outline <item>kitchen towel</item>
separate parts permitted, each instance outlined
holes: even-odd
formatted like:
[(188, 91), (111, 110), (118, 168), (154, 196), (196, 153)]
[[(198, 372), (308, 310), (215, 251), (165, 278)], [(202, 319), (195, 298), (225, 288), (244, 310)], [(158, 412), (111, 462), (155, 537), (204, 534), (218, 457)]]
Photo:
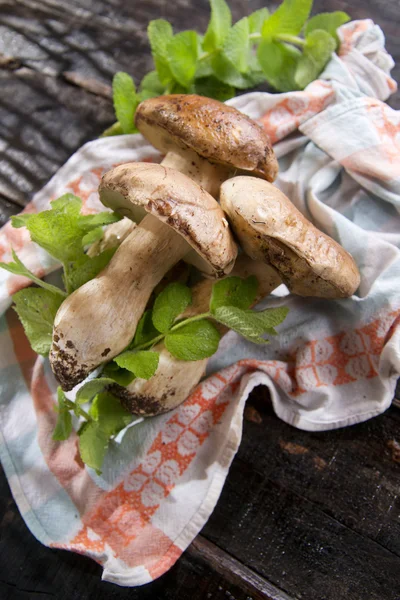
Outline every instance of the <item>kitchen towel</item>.
[[(383, 103), (397, 87), (389, 73), (394, 63), (385, 50), (383, 33), (370, 19), (346, 24), (340, 30), (341, 47), (319, 79), (302, 91), (282, 94), (249, 93), (228, 102), (260, 122), (271, 136), (281, 166), (277, 184), (314, 224), (334, 238), (354, 256), (361, 273), (361, 285), (352, 299), (334, 300), (292, 297), (283, 286), (263, 301), (262, 307), (288, 305), (291, 311), (270, 346), (255, 346), (230, 332), (222, 339), (219, 350), (208, 363), (208, 375), (183, 404), (170, 413), (138, 422), (110, 445), (101, 477), (81, 463), (75, 434), (62, 443), (52, 441), (56, 384), (47, 360), (33, 354), (11, 305), (11, 295), (28, 281), (0, 270), (0, 456), (15, 499), (27, 525), (41, 543), (86, 554), (103, 565), (103, 579), (131, 587), (152, 581), (170, 568), (201, 529), (214, 508), (241, 440), (243, 406), (249, 393), (258, 384), (268, 385), (275, 413), (287, 423), (306, 430), (321, 431), (357, 423), (382, 413), (391, 403), (400, 369), (400, 114)], [(81, 197), (87, 214), (102, 209), (96, 192), (102, 174), (114, 165), (128, 161), (159, 160), (159, 154), (138, 135), (93, 140), (77, 151), (30, 203), (25, 211), (38, 211), (48, 208), (50, 200), (70, 191)], [(13, 229), (8, 222), (0, 232), (0, 259), (9, 262), (13, 247), (23, 262), (41, 277), (49, 274), (59, 266), (43, 251), (31, 243), (26, 229)]]

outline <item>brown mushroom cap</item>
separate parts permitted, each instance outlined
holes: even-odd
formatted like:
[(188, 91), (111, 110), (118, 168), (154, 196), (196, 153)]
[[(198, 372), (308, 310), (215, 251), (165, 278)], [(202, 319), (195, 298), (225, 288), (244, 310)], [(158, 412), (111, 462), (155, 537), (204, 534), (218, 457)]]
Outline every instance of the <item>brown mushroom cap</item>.
[(268, 182), (252, 177), (234, 177), (221, 185), (220, 202), (245, 252), (254, 260), (262, 260), (276, 268), (285, 284), (293, 293), (303, 296), (312, 296), (330, 298), (349, 297), (356, 291), (360, 282), (359, 272), (353, 257), (330, 237), (317, 229), (303, 216), (280, 190)]
[(162, 152), (176, 151), (177, 147), (181, 149), (189, 148), (208, 160), (237, 169), (250, 172), (259, 177), (272, 181), (277, 177), (278, 164), (267, 133), (254, 121), (239, 111), (216, 100), (196, 95), (177, 94), (152, 98), (143, 101), (137, 108), (135, 122), (138, 129), (151, 144)]
[(116, 167), (103, 176), (99, 189), (100, 200), (106, 206), (138, 223), (148, 214), (153, 216), (172, 228), (188, 242), (188, 255), (185, 259), (195, 265), (203, 272), (220, 277), (231, 271), (237, 255), (237, 248), (222, 210), (214, 198), (187, 176), (173, 169), (156, 164), (142, 163), (128, 163)]

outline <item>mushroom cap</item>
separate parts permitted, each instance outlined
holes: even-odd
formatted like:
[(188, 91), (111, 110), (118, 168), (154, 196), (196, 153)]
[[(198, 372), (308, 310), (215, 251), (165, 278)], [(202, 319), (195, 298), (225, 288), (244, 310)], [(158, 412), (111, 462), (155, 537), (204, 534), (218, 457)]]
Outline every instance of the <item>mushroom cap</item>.
[(144, 137), (155, 147), (162, 152), (175, 151), (177, 147), (181, 149), (189, 148), (210, 161), (248, 172), (273, 182), (278, 172), (278, 164), (268, 136), (264, 129), (251, 119), (236, 109), (216, 100), (196, 95), (177, 94), (150, 98), (140, 103), (136, 111), (135, 124)]
[(237, 255), (237, 248), (222, 210), (215, 199), (187, 176), (173, 169), (156, 164), (142, 163), (127, 163), (116, 167), (105, 174), (99, 187), (100, 200), (106, 206), (138, 223), (148, 214), (162, 221), (185, 239), (189, 246), (185, 260), (193, 264), (204, 273), (219, 277), (231, 271)]
[(275, 268), (288, 288), (294, 293), (303, 296), (310, 296), (330, 298), (350, 297), (359, 286), (360, 276), (355, 261), (349, 253), (330, 237), (319, 230), (303, 216), (280, 190), (271, 184), (256, 178), (239, 176), (224, 182), (221, 187), (220, 202), (245, 252), (254, 260), (263, 260)]

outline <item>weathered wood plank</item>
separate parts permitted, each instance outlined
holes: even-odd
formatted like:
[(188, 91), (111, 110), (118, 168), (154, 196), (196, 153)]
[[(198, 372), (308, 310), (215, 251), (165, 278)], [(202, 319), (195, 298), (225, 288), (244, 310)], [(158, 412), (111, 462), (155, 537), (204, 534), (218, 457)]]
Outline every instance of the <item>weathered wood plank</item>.
[(108, 99), (94, 95), (54, 77), (25, 68), (15, 71), (0, 71), (0, 138), (2, 145), (2, 159), (0, 163), (0, 193), (8, 199), (22, 205), (26, 204), (32, 194), (45, 184), (51, 176), (69, 157), (73, 152), (85, 142), (99, 135), (114, 117), (111, 103)]
[[(0, 7), (0, 54), (9, 55), (12, 47), (12, 56), (27, 66), (48, 73), (59, 75), (64, 71), (73, 71), (85, 78), (94, 78), (109, 84), (114, 73), (122, 69), (131, 73), (138, 83), (152, 65), (146, 33), (146, 28), (149, 20), (160, 17), (169, 19), (177, 31), (195, 25), (200, 32), (205, 30), (209, 16), (208, 0), (179, 0), (169, 3), (152, 0), (144, 2), (116, 2), (110, 3), (105, 0), (86, 0), (82, 2), (66, 2), (27, 0), (4, 0)], [(329, 10), (345, 10), (354, 18), (371, 18), (385, 30), (388, 50), (399, 63), (400, 47), (397, 32), (397, 0), (372, 0), (352, 2), (344, 0), (315, 0), (314, 12)], [(245, 4), (240, 0), (230, 0), (230, 6), (235, 20), (266, 4), (273, 8), (275, 3), (256, 0)], [(394, 69), (394, 77), (400, 79), (400, 64)], [(400, 99), (397, 95), (392, 101), (395, 106), (400, 106)]]
[(256, 573), (215, 545), (201, 535), (196, 538), (187, 551), (187, 555), (207, 564), (233, 584), (238, 584), (241, 590), (248, 593), (255, 600), (292, 600), (289, 596), (271, 584)]
[(400, 477), (394, 440), (399, 441), (399, 421), (396, 408), (366, 423), (346, 429), (316, 434), (296, 430), (277, 420), (270, 410), (260, 402), (260, 393), (253, 396), (263, 423), (246, 421), (242, 443), (216, 509), (202, 532), (207, 538), (288, 593), (309, 600), (335, 600), (339, 599), (398, 600), (400, 589), (400, 503), (398, 497)]

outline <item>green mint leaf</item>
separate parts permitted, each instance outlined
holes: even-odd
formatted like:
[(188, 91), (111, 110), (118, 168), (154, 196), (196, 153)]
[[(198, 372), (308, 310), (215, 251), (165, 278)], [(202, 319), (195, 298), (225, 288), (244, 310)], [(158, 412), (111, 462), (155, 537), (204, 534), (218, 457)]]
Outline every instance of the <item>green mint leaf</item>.
[(115, 362), (111, 362), (104, 368), (102, 373), (104, 377), (112, 379), (116, 383), (124, 387), (128, 386), (135, 378), (134, 374), (126, 369), (120, 368)]
[(208, 55), (210, 56), (206, 56), (200, 60), (198, 60), (197, 65), (195, 77), (196, 81), (205, 78), (207, 78), (213, 75), (213, 71), (212, 62), (213, 55)]
[(55, 441), (63, 441), (69, 438), (72, 431), (72, 418), (68, 408), (66, 406), (65, 402), (66, 398), (64, 393), (59, 386), (57, 390), (58, 409), (58, 417), (57, 422), (51, 438)]
[(169, 43), (173, 36), (173, 32), (172, 27), (168, 21), (161, 19), (150, 21), (147, 31), (149, 39), (154, 62), (159, 79), (164, 86), (169, 84), (173, 79), (173, 77), (169, 65), (169, 57), (167, 48)]
[(80, 212), (82, 203), (80, 199), (72, 194), (66, 194), (51, 203), (51, 209), (35, 214), (29, 215), (30, 218), (25, 223), (30, 233), (32, 241), (36, 243), (43, 248), (55, 258), (63, 262), (74, 259), (84, 253), (81, 247), (81, 239), (86, 232), (79, 227)]
[(350, 16), (346, 13), (342, 11), (337, 11), (329, 13), (321, 13), (311, 18), (306, 24), (304, 33), (307, 37), (313, 30), (326, 30), (336, 41), (336, 48), (339, 44), (339, 40), (336, 32), (339, 27), (350, 20)]
[(257, 294), (258, 286), (258, 281), (255, 276), (251, 276), (245, 279), (236, 276), (232, 276), (221, 280), (217, 282), (213, 285), (210, 303), (210, 311), (214, 313), (216, 309), (222, 306), (235, 306), (242, 309), (248, 309), (254, 302)]
[(63, 263), (78, 260), (84, 256), (84, 251), (82, 245), (82, 238), (87, 234), (100, 226), (113, 223), (120, 220), (119, 216), (111, 212), (104, 212), (93, 215), (81, 215), (82, 201), (72, 194), (66, 194), (51, 203), (51, 209), (30, 215), (24, 221), (32, 240), (47, 251), (51, 255)]
[(212, 51), (221, 47), (227, 35), (232, 23), (232, 18), (230, 9), (225, 0), (210, 0), (211, 10), (211, 16), (209, 24), (203, 40), (203, 49), (206, 51)]
[(285, 306), (276, 308), (266, 309), (259, 311), (251, 311), (255, 318), (260, 323), (260, 327), (265, 327), (266, 331), (273, 328), (282, 323), (285, 319), (289, 311), (289, 309)]
[(249, 65), (250, 63), (250, 71), (245, 75), (249, 83), (250, 87), (257, 86), (265, 82), (266, 79), (256, 56), (250, 56)]
[(129, 134), (135, 132), (134, 120), (134, 116), (138, 102), (135, 85), (131, 76), (123, 72), (118, 72), (114, 75), (112, 84), (113, 94), (113, 101), (116, 117), (121, 126), (122, 130), (124, 134)]
[(220, 82), (214, 75), (209, 77), (205, 77), (200, 79), (196, 79), (195, 86), (195, 93), (199, 95), (207, 97), (216, 99), (223, 102), (231, 98), (235, 95), (235, 89), (233, 86)]
[(336, 41), (329, 33), (323, 30), (315, 29), (306, 37), (306, 43), (301, 57), (298, 62), (295, 74), (295, 81), (301, 90), (318, 77), (330, 58), (336, 47)]
[(263, 24), (269, 18), (270, 14), (267, 8), (262, 8), (249, 15), (248, 19), (249, 25), (250, 34), (259, 33), (261, 32)]
[(166, 93), (171, 94), (184, 94), (191, 93), (192, 86), (189, 87), (183, 86), (177, 82), (173, 82), (175, 83), (170, 84)]
[(264, 23), (262, 30), (262, 34), (263, 38), (270, 40), (277, 34), (283, 34), (296, 35), (300, 33), (309, 16), (313, 4), (313, 0), (284, 0), (278, 8)]
[(31, 215), (32, 214), (26, 213), (22, 214), (20, 214), (11, 216), (11, 221), (12, 227), (16, 228), (20, 228), (24, 226), (25, 226)]
[(121, 216), (113, 212), (105, 211), (94, 214), (88, 215), (80, 215), (79, 222), (79, 226), (84, 230), (90, 231), (94, 228), (101, 226), (112, 224), (121, 220)]
[(192, 302), (192, 297), (191, 290), (183, 284), (178, 282), (175, 282), (168, 285), (157, 297), (154, 304), (152, 315), (153, 324), (158, 331), (164, 333), (170, 329), (176, 319), (186, 308)]
[(147, 309), (143, 314), (137, 326), (134, 339), (131, 345), (132, 348), (136, 347), (151, 341), (154, 338), (159, 335), (159, 331), (154, 327), (152, 317), (152, 311)]
[(184, 87), (188, 87), (192, 82), (195, 76), (198, 51), (198, 34), (194, 31), (189, 30), (176, 34), (169, 42), (167, 48), (169, 59), (169, 66), (174, 77), (177, 82)]
[(83, 236), (82, 241), (82, 246), (85, 247), (90, 245), (101, 239), (102, 239), (104, 233), (103, 228), (99, 226)]
[(1, 268), (13, 274), (26, 277), (44, 289), (52, 293), (65, 298), (66, 294), (62, 290), (57, 287), (47, 283), (43, 281), (32, 273), (21, 261), (16, 254), (14, 250), (12, 250), (12, 256), (15, 262), (5, 263), (0, 263), (0, 268)]
[(83, 385), (77, 392), (75, 400), (77, 404), (84, 404), (91, 401), (97, 394), (103, 391), (106, 386), (114, 383), (113, 379), (106, 377), (98, 377), (90, 380)]
[(49, 353), (52, 341), (53, 324), (56, 313), (63, 300), (61, 296), (45, 289), (39, 288), (26, 288), (18, 292), (13, 295), (14, 307), (23, 326), (27, 337), (33, 350), (38, 354), (45, 356)]
[(82, 460), (86, 465), (94, 469), (99, 474), (101, 474), (101, 468), (109, 443), (109, 437), (100, 427), (96, 421), (90, 421), (83, 424), (78, 433), (79, 437), (79, 449)]
[(90, 416), (96, 421), (99, 427), (107, 437), (113, 436), (130, 424), (132, 420), (132, 414), (125, 410), (117, 398), (109, 393), (105, 392), (97, 395), (94, 399), (89, 411)]
[(188, 323), (174, 331), (169, 332), (165, 338), (165, 345), (168, 351), (177, 359), (187, 361), (195, 361), (210, 357), (217, 351), (220, 338), (220, 334), (216, 328), (210, 321), (205, 319)]
[(243, 310), (234, 306), (223, 306), (215, 309), (214, 316), (218, 321), (236, 332), (246, 339), (254, 343), (261, 344), (269, 343), (262, 336), (266, 334), (273, 335), (277, 335), (274, 327), (282, 322), (285, 318), (288, 312), (287, 307), (282, 307), (274, 309), (268, 309), (258, 312), (250, 310)]
[(257, 57), (263, 71), (265, 77), (272, 86), (279, 91), (290, 91), (298, 88), (294, 80), (298, 62), (301, 57), (301, 52), (295, 47), (280, 43), (263, 39), (259, 45), (257, 52)]
[(66, 269), (68, 284), (68, 288), (71, 292), (82, 286), (87, 282), (95, 277), (107, 266), (117, 249), (118, 248), (111, 248), (104, 251), (98, 255), (90, 258), (88, 255), (84, 255), (76, 261), (71, 262), (66, 264)]
[(139, 97), (140, 101), (142, 101), (149, 98), (158, 96), (164, 94), (165, 88), (160, 81), (157, 71), (153, 70), (144, 76), (141, 82), (140, 87)]
[(135, 374), (136, 377), (148, 380), (154, 375), (157, 369), (159, 360), (159, 353), (152, 351), (141, 351), (135, 352), (131, 351), (127, 351), (122, 353), (113, 360), (117, 363), (117, 365)]
[(253, 82), (252, 76), (248, 74), (241, 74), (239, 71), (223, 53), (219, 53), (212, 57), (212, 65), (214, 74), (217, 79), (226, 84), (235, 88), (242, 89), (246, 89), (255, 85)]
[(163, 94), (164, 88), (159, 78), (157, 71), (153, 70), (146, 74), (143, 78), (140, 85), (140, 90), (146, 89), (153, 92), (158, 95)]
[(226, 307), (223, 306), (216, 309), (214, 313), (215, 318), (221, 323), (234, 331), (246, 339), (254, 343), (261, 344), (269, 343), (261, 336), (265, 331), (261, 329), (259, 323), (253, 317), (253, 311), (244, 311), (236, 307)]
[(249, 32), (250, 34), (248, 18), (244, 17), (232, 26), (228, 33), (223, 46), (223, 53), (228, 60), (242, 73), (246, 73), (249, 65), (248, 60), (250, 47)]
[(162, 95), (165, 89), (163, 86), (163, 91), (161, 94), (153, 92), (154, 91), (144, 88), (138, 95), (140, 103), (141, 102), (151, 98), (158, 97), (156, 96)]

